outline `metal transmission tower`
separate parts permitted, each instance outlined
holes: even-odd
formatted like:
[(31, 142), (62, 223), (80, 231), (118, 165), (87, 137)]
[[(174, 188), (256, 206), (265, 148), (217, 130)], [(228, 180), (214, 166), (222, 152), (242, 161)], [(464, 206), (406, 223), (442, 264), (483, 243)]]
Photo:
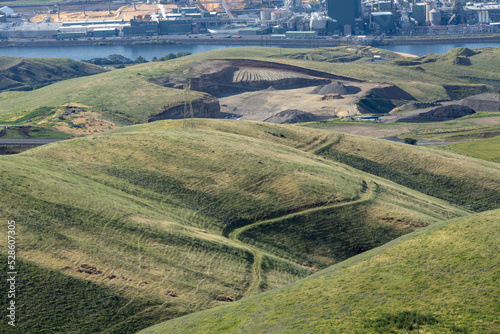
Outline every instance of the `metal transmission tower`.
[[(184, 107), (183, 124), (183, 128), (195, 128), (194, 113), (192, 104), (191, 85), (191, 77), (189, 69), (187, 69), (182, 73), (185, 75), (184, 94)], [(190, 120), (187, 119), (190, 118)]]

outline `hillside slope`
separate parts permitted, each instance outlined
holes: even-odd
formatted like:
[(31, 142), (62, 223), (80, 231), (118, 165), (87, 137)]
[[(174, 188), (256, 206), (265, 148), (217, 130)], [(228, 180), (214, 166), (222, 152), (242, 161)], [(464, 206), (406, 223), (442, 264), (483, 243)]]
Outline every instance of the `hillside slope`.
[(0, 92), (6, 90), (29, 90), (36, 89), (54, 82), (72, 78), (91, 75), (107, 71), (102, 67), (74, 60), (62, 58), (28, 58), (6, 57), (0, 57)]
[[(314, 272), (418, 229), (447, 219), (467, 215), (466, 211), (439, 200), (294, 147), (314, 145), (325, 131), (234, 121), (196, 120), (197, 129), (183, 129), (181, 121), (164, 121), (118, 129), (108, 133), (51, 144), (16, 155), (0, 157), (0, 179), (3, 189), (0, 195), (0, 217), (17, 221), (19, 270), (24, 270), (21, 286), (67, 286), (69, 295), (63, 290), (49, 296), (44, 288), (28, 299), (20, 299), (24, 308), (31, 312), (20, 314), (18, 329), (26, 333), (83, 331), (106, 331), (110, 333), (129, 333), (170, 318), (212, 307), (293, 282)], [(100, 296), (94, 303), (83, 302), (78, 310), (73, 308), (74, 299), (87, 294)], [(77, 313), (86, 320), (74, 322), (71, 315)], [(109, 312), (101, 313), (101, 305), (109, 305)], [(71, 310), (67, 315), (61, 308)], [(100, 319), (97, 326), (92, 319)]]
[(414, 332), (437, 333), (500, 333), (498, 292), (499, 266), (500, 211), (496, 210), (433, 225), (338, 264), (292, 285), (263, 294), (245, 299), (236, 303), (166, 322), (139, 332), (143, 334), (164, 333), (266, 333), (272, 332), (289, 333), (321, 332), (350, 333), (403, 333)]
[[(291, 147), (317, 155), (325, 159), (348, 165), (354, 168), (389, 180), (415, 190), (450, 202), (474, 211), (481, 211), (500, 208), (500, 171), (497, 164), (466, 157), (438, 150), (364, 137), (321, 130), (312, 130), (302, 127), (286, 126), (263, 123), (215, 121), (197, 120), (198, 128), (204, 128), (256, 138)], [(145, 131), (166, 129), (168, 123), (161, 122), (135, 126), (134, 131)], [(129, 130), (116, 128), (115, 133)]]
[[(109, 130), (108, 121), (118, 126), (147, 122), (171, 108), (178, 107), (183, 111), (184, 96), (182, 89), (164, 87), (159, 84), (173, 81), (177, 83), (177, 88), (181, 88), (185, 78), (183, 71), (211, 61), (234, 59), (272, 62), (286, 68), (300, 68), (304, 71), (310, 73), (324, 72), (323, 78), (334, 78), (347, 77), (357, 81), (366, 81), (370, 83), (385, 83), (395, 85), (419, 101), (434, 101), (462, 97), (480, 92), (498, 90), (500, 79), (498, 67), (500, 54), (497, 48), (477, 50), (467, 58), (471, 63), (470, 67), (453, 64), (457, 50), (448, 54), (418, 59), (409, 64), (403, 60), (381, 63), (363, 62), (359, 63), (345, 62), (329, 62), (328, 59), (359, 57), (365, 54), (388, 53), (369, 47), (353, 47), (323, 48), (307, 52), (302, 49), (290, 49), (282, 50), (277, 48), (253, 47), (235, 48), (205, 52), (163, 62), (140, 64), (90, 77), (85, 77), (68, 80), (27, 92), (4, 92), (0, 94), (0, 124), (16, 124), (16, 121), (26, 121), (33, 112), (40, 108), (48, 108), (56, 112), (32, 121), (35, 125), (58, 128), (68, 122), (85, 124), (86, 115), (73, 115), (68, 119), (62, 120), (58, 119), (63, 113), (66, 106), (75, 105), (96, 113), (102, 126), (96, 126), (86, 132), (74, 132), (74, 128), (66, 132), (74, 134), (90, 134)], [(209, 94), (193, 91), (194, 109), (203, 111), (209, 108), (209, 114), (218, 114), (218, 105)], [(370, 99), (376, 102), (376, 106), (384, 106), (381, 110), (388, 111), (394, 107), (392, 103), (385, 105), (391, 97), (372, 89)], [(221, 77), (211, 76), (202, 74), (199, 78), (221, 89)], [(10, 63), (5, 59), (5, 68)], [(365, 100), (361, 105), (368, 106)], [(10, 85), (8, 79), (5, 85)], [(221, 118), (225, 115), (216, 115)]]

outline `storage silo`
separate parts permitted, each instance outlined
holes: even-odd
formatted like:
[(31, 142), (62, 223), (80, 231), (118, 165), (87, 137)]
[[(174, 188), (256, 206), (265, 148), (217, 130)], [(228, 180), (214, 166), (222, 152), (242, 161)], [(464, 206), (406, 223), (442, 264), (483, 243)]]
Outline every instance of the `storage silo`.
[(262, 21), (270, 21), (271, 19), (271, 10), (261, 10), (260, 12), (260, 16)]
[(441, 11), (438, 9), (435, 8), (431, 10), (429, 15), (430, 17), (429, 21), (433, 27), (434, 26), (441, 25)]

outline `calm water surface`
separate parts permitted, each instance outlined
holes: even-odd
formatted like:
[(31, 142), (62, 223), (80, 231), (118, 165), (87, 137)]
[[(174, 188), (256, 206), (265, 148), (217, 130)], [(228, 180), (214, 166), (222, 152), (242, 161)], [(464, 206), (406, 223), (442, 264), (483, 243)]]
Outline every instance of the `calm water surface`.
[[(69, 58), (77, 60), (82, 60), (97, 57), (106, 57), (111, 54), (119, 54), (134, 60), (141, 55), (149, 61), (154, 57), (161, 57), (171, 52), (186, 51), (193, 53), (197, 53), (212, 50), (243, 46), (241, 45), (190, 45), (174, 44), (172, 45), (158, 45), (154, 46), (134, 45), (111, 45), (97, 46), (35, 47), (18, 47), (0, 48), (0, 56), (33, 57), (56, 57)], [(500, 43), (449, 43), (445, 44), (396, 45), (380, 47), (392, 51), (414, 54), (420, 56), (430, 53), (439, 54), (444, 53), (453, 48), (458, 47), (478, 48), (487, 47), (500, 47)]]

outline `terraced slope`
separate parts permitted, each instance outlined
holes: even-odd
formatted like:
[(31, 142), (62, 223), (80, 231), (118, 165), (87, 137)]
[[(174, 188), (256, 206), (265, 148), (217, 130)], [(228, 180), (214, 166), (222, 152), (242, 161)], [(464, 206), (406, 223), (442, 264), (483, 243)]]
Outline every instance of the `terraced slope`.
[[(119, 129), (109, 133), (61, 142), (37, 148), (15, 156), (0, 157), (1, 185), (0, 215), (3, 221), (16, 220), (20, 237), (17, 243), (21, 286), (64, 287), (51, 294), (46, 290), (33, 291), (33, 297), (20, 299), (20, 307), (30, 311), (19, 315), (18, 330), (28, 333), (72, 331), (122, 333), (133, 332), (164, 320), (212, 307), (293, 282), (329, 265), (382, 244), (419, 228), (468, 213), (443, 201), (416, 192), (294, 147), (314, 144), (322, 131), (242, 122), (197, 120), (194, 130), (182, 129), (182, 121), (160, 122)], [(95, 301), (83, 301), (77, 310), (73, 307), (76, 299), (86, 295), (96, 296)], [(280, 237), (269, 241), (269, 230)], [(74, 322), (73, 314), (79, 314), (83, 321)], [(278, 235), (284, 225), (288, 235)]]
[(436, 224), (400, 238), (383, 246), (354, 257), (289, 286), (248, 298), (232, 304), (169, 321), (142, 331), (141, 334), (165, 333), (309, 333), (313, 332), (358, 333), (407, 333), (412, 332), (441, 333), (500, 333), (498, 294), (500, 219), (500, 211), (496, 210)]

